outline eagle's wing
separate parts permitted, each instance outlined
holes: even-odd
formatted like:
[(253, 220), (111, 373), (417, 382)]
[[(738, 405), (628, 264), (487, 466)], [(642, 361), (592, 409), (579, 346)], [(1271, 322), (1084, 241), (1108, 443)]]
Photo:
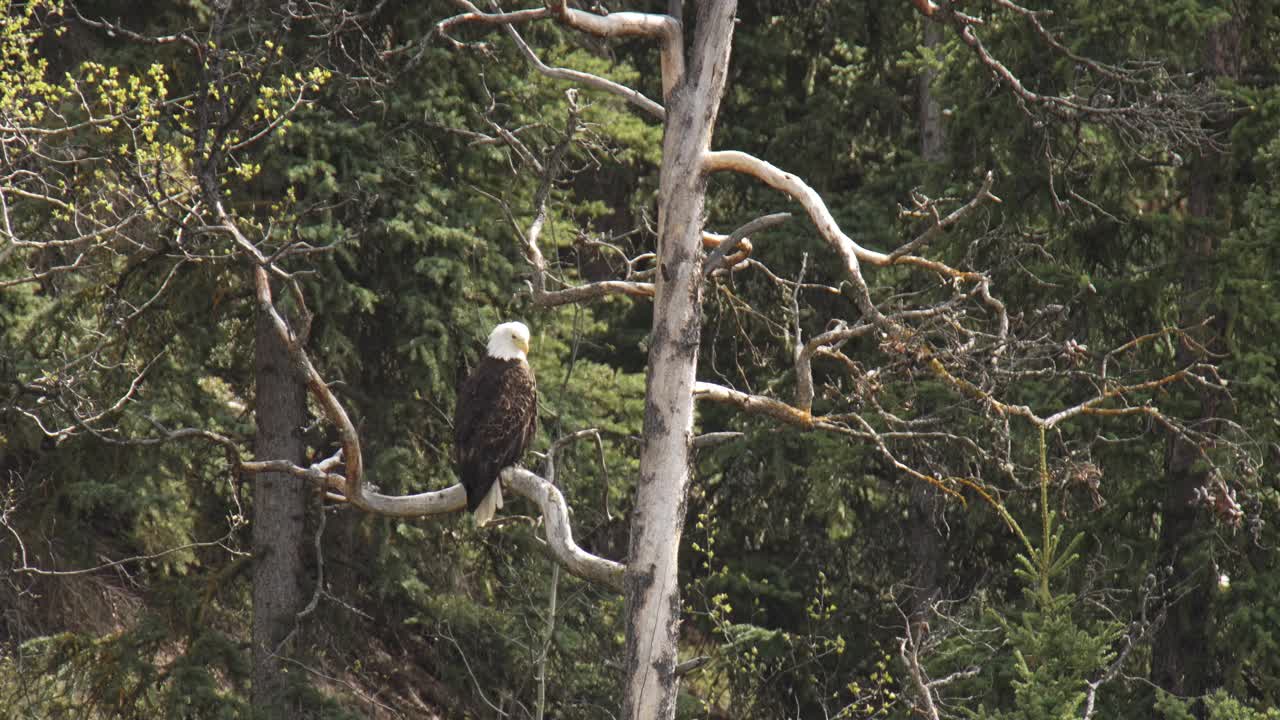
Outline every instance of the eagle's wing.
[(536, 389), (532, 374), (527, 365), (485, 358), (460, 389), (455, 417), (455, 453), (462, 481), (467, 490), (469, 510), (475, 511), (492, 487), (502, 469), (518, 461), (524, 453), (532, 439), (536, 428)]
[(465, 450), (475, 448), (477, 433), (485, 423), (487, 414), (486, 410), (494, 407), (494, 401), (499, 389), (495, 383), (484, 382), (481, 366), (477, 366), (458, 388), (454, 422), (455, 444), (454, 450), (455, 460), (461, 464)]

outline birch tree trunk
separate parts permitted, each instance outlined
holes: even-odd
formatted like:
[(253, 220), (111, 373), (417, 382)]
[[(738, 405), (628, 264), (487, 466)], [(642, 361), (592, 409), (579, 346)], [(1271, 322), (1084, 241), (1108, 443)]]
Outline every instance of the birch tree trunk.
[(650, 720), (675, 717), (678, 683), (675, 671), (681, 605), (677, 569), (677, 556), (685, 515), (693, 421), (693, 394), (701, 329), (702, 264), (701, 249), (706, 180), (702, 157), (708, 151), (727, 72), (737, 0), (709, 0), (699, 5), (687, 74), (677, 79), (667, 100), (663, 163), (660, 175), (658, 265), (647, 374), (644, 437), (625, 584), (628, 611), (623, 719)]
[[(265, 472), (254, 475), (252, 541), (254, 561), (252, 596), (252, 651), (253, 667), (252, 704), (267, 717), (284, 717), (287, 713), (287, 683), (276, 650), (292, 629), (296, 614), (303, 606), (302, 575), (306, 504), (312, 488), (285, 473)], [(259, 315), (255, 347), (256, 421), (255, 455), (261, 459), (286, 459), (296, 464), (304, 461), (300, 429), (305, 423), (305, 389), (290, 365), (289, 350), (268, 319)]]

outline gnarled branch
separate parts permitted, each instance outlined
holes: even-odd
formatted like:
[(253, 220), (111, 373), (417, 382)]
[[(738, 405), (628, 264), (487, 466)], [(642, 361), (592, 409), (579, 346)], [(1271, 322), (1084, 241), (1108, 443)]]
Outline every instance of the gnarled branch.
[[(455, 0), (467, 12), (445, 19), (436, 25), (435, 32), (450, 40), (448, 33), (454, 26), (467, 23), (508, 26), (554, 16), (566, 26), (603, 38), (644, 37), (657, 39), (660, 43), (664, 101), (684, 74), (684, 61), (681, 23), (676, 18), (662, 14), (634, 12), (619, 12), (603, 15), (568, 7), (565, 0), (551, 0), (546, 7), (509, 12), (485, 13), (467, 0)], [(550, 76), (582, 82), (589, 86), (623, 96), (651, 114), (663, 115), (661, 107), (634, 91), (607, 80), (579, 72), (545, 67), (517, 36), (513, 35), (522, 49), (538, 70)]]
[[(900, 264), (911, 265), (956, 280), (976, 283), (982, 288), (978, 296), (999, 315), (1003, 335), (1008, 323), (1003, 304), (989, 294), (989, 279), (980, 273), (958, 270), (942, 262), (904, 253), (887, 254), (866, 248), (852, 240), (839, 226), (821, 196), (802, 179), (750, 154), (738, 151), (713, 151), (704, 156), (703, 168), (705, 172), (732, 171), (750, 175), (792, 197), (804, 207), (822, 238), (835, 250), (853, 287), (856, 303), (868, 322), (881, 323), (884, 318), (872, 299), (861, 269), (862, 263), (880, 267)], [(990, 182), (985, 182), (974, 200), (948, 217), (945, 228), (988, 201), (1000, 201), (990, 191)], [(930, 236), (926, 236), (906, 245), (923, 244)]]
[[(732, 267), (746, 258), (750, 253), (752, 248), (747, 238), (751, 235), (782, 223), (791, 217), (790, 213), (781, 212), (759, 217), (743, 225), (719, 241), (703, 263), (703, 276), (709, 276), (721, 267)], [(736, 252), (744, 243), (746, 252), (739, 258)]]
[[(242, 462), (239, 469), (249, 472), (281, 471), (318, 484), (327, 491), (339, 490), (341, 494), (329, 496), (371, 513), (395, 517), (420, 517), (458, 512), (466, 506), (465, 489), (459, 484), (435, 491), (405, 496), (390, 496), (371, 491), (364, 479), (360, 437), (346, 411), (316, 370), (300, 340), (274, 305), (266, 264), (267, 259), (243, 234), (219, 203), (215, 208), (221, 225), (252, 258), (255, 289), (259, 310), (265, 314), (286, 346), (294, 365), (328, 421), (338, 429), (341, 452), (306, 469), (282, 460)], [(507, 468), (501, 475), (511, 489), (537, 503), (546, 521), (548, 544), (552, 554), (569, 572), (588, 580), (600, 583), (621, 592), (622, 564), (588, 554), (573, 542), (567, 509), (562, 494), (549, 482), (520, 468)], [(345, 463), (345, 475), (331, 471), (340, 462)]]
[(509, 488), (535, 502), (542, 510), (545, 522), (548, 545), (556, 559), (571, 573), (583, 579), (603, 585), (618, 592), (622, 592), (622, 581), (625, 568), (623, 564), (592, 555), (581, 549), (573, 539), (568, 509), (562, 494), (555, 486), (527, 470), (516, 467), (509, 467), (502, 472), (502, 479)]
[(505, 29), (526, 59), (538, 72), (551, 78), (578, 83), (586, 87), (610, 93), (618, 96), (659, 120), (665, 119), (665, 110), (661, 105), (634, 89), (600, 76), (573, 69), (549, 66), (545, 64), (525, 41), (512, 24), (506, 24)]

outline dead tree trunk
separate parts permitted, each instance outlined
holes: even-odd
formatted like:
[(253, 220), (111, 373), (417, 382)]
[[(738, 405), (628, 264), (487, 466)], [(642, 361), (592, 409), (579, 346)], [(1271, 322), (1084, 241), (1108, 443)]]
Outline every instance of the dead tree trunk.
[[(284, 717), (288, 710), (286, 681), (277, 652), (293, 627), (296, 615), (303, 605), (302, 577), (306, 504), (312, 488), (283, 472), (265, 472), (254, 475), (252, 541), (254, 564), (252, 595), (253, 617), (252, 627), (253, 665), (252, 704), (265, 717)], [(298, 465), (304, 461), (300, 429), (305, 423), (305, 389), (290, 364), (290, 353), (269, 319), (259, 314), (255, 341), (256, 423), (255, 455), (266, 460), (285, 459)]]
[(706, 177), (702, 162), (709, 147), (728, 68), (736, 0), (716, 0), (699, 5), (688, 73), (674, 85), (667, 101), (663, 163), (660, 177), (658, 267), (648, 362), (644, 438), (625, 583), (627, 611), (624, 719), (649, 720), (674, 717), (678, 684), (675, 672), (681, 603), (677, 570), (677, 556), (685, 515), (693, 421), (693, 393), (701, 331), (702, 261), (701, 256)]

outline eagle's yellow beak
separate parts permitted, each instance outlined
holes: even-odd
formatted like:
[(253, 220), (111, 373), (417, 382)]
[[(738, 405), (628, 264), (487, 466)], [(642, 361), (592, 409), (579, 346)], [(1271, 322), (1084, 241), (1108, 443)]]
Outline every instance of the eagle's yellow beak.
[(527, 354), (530, 350), (530, 343), (523, 338), (519, 337), (514, 337), (513, 340), (515, 345), (520, 349)]

